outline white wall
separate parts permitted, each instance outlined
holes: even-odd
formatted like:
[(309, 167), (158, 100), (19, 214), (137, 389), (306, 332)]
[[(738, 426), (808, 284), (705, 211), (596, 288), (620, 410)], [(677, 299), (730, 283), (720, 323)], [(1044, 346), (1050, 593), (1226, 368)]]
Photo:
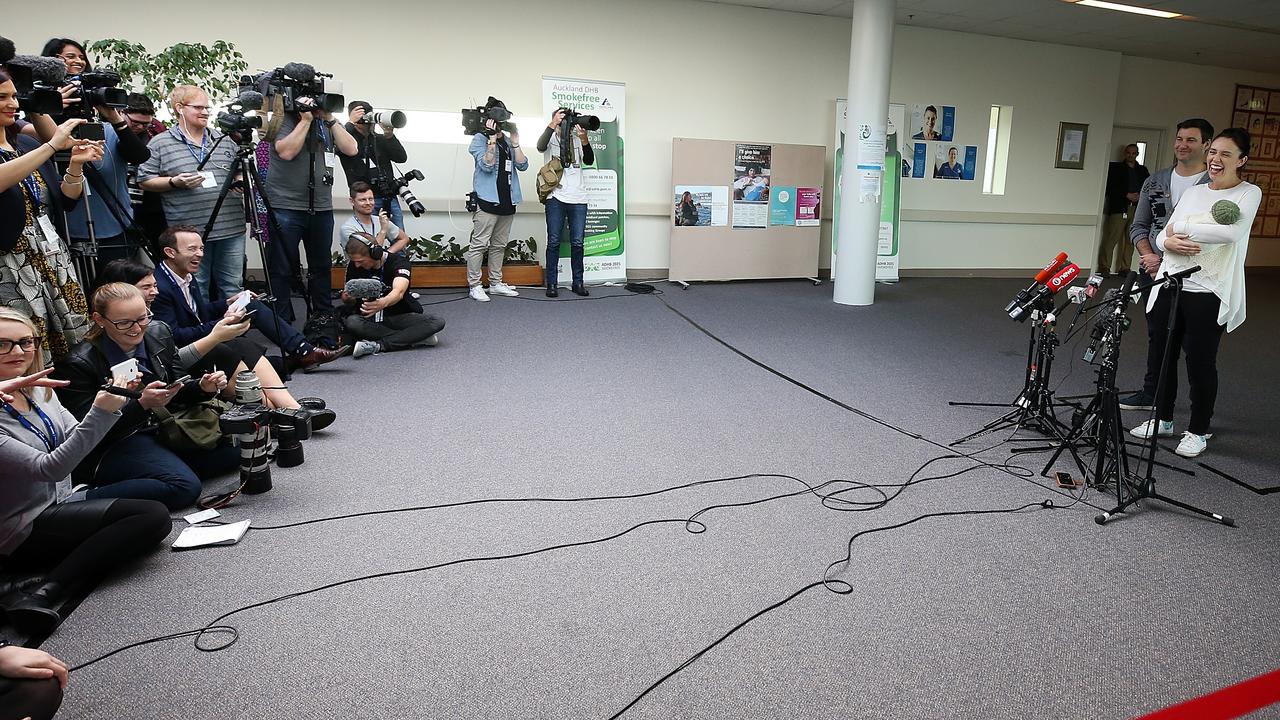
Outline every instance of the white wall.
[[(1280, 74), (1269, 74), (1124, 56), (1121, 67), (1119, 95), (1116, 108), (1116, 124), (1128, 124), (1167, 128), (1166, 136), (1171, 141), (1177, 123), (1190, 117), (1205, 117), (1218, 131), (1230, 126), (1236, 83), (1270, 88), (1280, 88)], [(1280, 266), (1280, 241), (1273, 239), (1262, 240), (1254, 238), (1250, 242), (1247, 264), (1255, 266)]]
[[(295, 61), (309, 62), (344, 81), (347, 96), (368, 99), (379, 107), (452, 112), (496, 94), (519, 115), (541, 116), (540, 78), (551, 75), (621, 81), (627, 84), (625, 184), (629, 265), (634, 268), (667, 267), (671, 137), (679, 136), (833, 145), (835, 133), (833, 99), (847, 93), (849, 20), (680, 0), (598, 0), (574, 12), (602, 40), (551, 50), (557, 24), (547, 18), (564, 4), (547, 0), (495, 0), (483, 6), (458, 2), (409, 3), (398, 0), (363, 8), (334, 0), (315, 0), (301, 6), (229, 0), (214, 6), (165, 5), (122, 0), (112, 4), (71, 2), (57, 26), (31, 12), (15, 15), (2, 30), (25, 52), (35, 52), (50, 35), (129, 38), (155, 50), (179, 41), (232, 40), (256, 71)], [(1161, 106), (1132, 94), (1122, 95), (1117, 111), (1117, 87), (1151, 89), (1150, 79), (1133, 77), (1160, 63), (1123, 58), (1117, 53), (899, 26), (895, 39), (891, 100), (904, 103), (931, 102), (958, 106), (957, 136), (983, 146), (990, 104), (1015, 106), (1007, 196), (982, 197), (980, 183), (907, 182), (904, 189), (903, 268), (1030, 268), (1065, 248), (1077, 259), (1092, 255), (1112, 122), (1172, 123), (1186, 113), (1172, 100)], [(470, 218), (461, 211), (461, 199), (470, 186), (470, 159), (460, 146), (410, 144), (410, 167), (420, 167), (429, 178), (414, 189), (433, 212), (406, 222), (413, 235), (468, 235)], [(1085, 171), (1054, 170), (1052, 160), (1059, 120), (1090, 124)], [(516, 220), (515, 235), (545, 237), (540, 204), (528, 200)], [(1209, 104), (1228, 109), (1232, 82), (1225, 71), (1206, 70), (1204, 80), (1223, 96)], [(828, 265), (830, 222), (825, 223), (821, 266)], [(526, 128), (524, 141), (531, 150), (537, 126)], [(532, 171), (525, 176), (526, 198), (533, 198)], [(495, 34), (495, 28), (508, 28), (509, 42)], [(341, 192), (334, 206), (347, 207)]]

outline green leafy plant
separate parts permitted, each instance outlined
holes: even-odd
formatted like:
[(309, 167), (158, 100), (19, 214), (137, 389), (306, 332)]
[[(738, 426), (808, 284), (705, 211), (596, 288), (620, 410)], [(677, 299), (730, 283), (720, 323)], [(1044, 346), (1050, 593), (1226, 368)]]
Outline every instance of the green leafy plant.
[(248, 64), (233, 43), (220, 40), (214, 42), (211, 46), (198, 43), (179, 43), (152, 54), (141, 44), (118, 39), (105, 39), (94, 42), (88, 46), (96, 64), (115, 69), (121, 75), (121, 84), (157, 100), (165, 98), (173, 87), (180, 84), (190, 84), (204, 89), (215, 102), (232, 99), (238, 91), (240, 76), (248, 69)]
[[(465, 264), (465, 254), (469, 246), (459, 243), (456, 237), (449, 237), (447, 241), (442, 234), (435, 234), (429, 238), (420, 236), (412, 238), (404, 250), (411, 261), (444, 264)], [(506, 245), (504, 253), (504, 262), (537, 262), (538, 243), (534, 237), (526, 239), (513, 239)], [(344, 267), (348, 259), (341, 251), (335, 250), (332, 255), (333, 267)]]

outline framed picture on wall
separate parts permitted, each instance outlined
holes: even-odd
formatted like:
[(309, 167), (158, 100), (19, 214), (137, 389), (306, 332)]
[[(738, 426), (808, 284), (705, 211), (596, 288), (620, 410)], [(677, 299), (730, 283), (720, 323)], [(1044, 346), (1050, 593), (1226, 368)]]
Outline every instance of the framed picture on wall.
[(1054, 168), (1083, 170), (1084, 162), (1087, 138), (1088, 124), (1060, 122), (1057, 143), (1057, 147)]

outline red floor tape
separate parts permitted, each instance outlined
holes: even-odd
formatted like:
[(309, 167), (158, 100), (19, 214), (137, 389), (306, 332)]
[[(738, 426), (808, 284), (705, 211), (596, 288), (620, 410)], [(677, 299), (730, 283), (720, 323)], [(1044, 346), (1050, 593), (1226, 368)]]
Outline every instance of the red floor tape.
[(1240, 717), (1271, 705), (1280, 702), (1280, 669), (1196, 698), (1143, 716), (1137, 720), (1224, 720)]

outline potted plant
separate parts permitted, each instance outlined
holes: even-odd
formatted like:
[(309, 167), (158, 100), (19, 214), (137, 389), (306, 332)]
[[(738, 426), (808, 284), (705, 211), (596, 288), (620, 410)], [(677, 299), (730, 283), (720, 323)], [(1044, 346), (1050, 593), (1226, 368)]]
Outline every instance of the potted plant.
[[(405, 250), (413, 266), (412, 287), (463, 287), (467, 285), (465, 258), (468, 245), (459, 243), (456, 237), (445, 238), (441, 233), (428, 238), (420, 236), (411, 239)], [(514, 285), (541, 285), (543, 280), (542, 269), (538, 262), (538, 242), (533, 236), (526, 239), (511, 239), (505, 247), (503, 273), (504, 281)], [(347, 260), (343, 253), (334, 251), (331, 282), (335, 289), (342, 288)], [(487, 281), (487, 262), (482, 267), (482, 281)]]
[(210, 45), (195, 43), (179, 43), (152, 54), (141, 44), (119, 39), (104, 39), (89, 44), (88, 48), (97, 63), (113, 68), (121, 76), (121, 85), (142, 93), (156, 101), (163, 101), (173, 87), (179, 84), (190, 84), (203, 88), (215, 101), (233, 98), (238, 94), (240, 77), (249, 66), (233, 43), (219, 40)]

